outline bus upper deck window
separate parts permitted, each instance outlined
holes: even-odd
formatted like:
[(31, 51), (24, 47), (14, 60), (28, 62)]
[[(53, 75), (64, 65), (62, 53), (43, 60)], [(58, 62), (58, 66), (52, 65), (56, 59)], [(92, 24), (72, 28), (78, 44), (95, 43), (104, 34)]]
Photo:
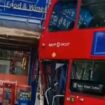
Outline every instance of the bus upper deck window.
[(67, 2), (62, 1), (59, 1), (54, 7), (51, 18), (49, 25), (49, 30), (51, 31), (55, 31), (68, 30), (73, 28), (74, 26), (74, 25), (76, 14), (77, 0), (69, 0), (69, 1), (68, 3), (67, 0), (65, 1)]
[(99, 0), (83, 0), (80, 13), (79, 24), (78, 23), (79, 28), (91, 28), (100, 27), (104, 27), (105, 25), (105, 11), (104, 13), (105, 9), (105, 1)]

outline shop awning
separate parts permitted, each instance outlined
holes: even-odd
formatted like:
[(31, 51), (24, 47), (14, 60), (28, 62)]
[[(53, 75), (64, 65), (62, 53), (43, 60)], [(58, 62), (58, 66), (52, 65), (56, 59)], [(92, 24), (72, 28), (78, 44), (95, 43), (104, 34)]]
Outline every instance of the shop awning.
[(41, 32), (28, 31), (26, 30), (20, 29), (10, 28), (4, 27), (0, 27), (0, 47), (5, 47), (6, 45), (6, 47), (21, 48), (30, 49), (28, 48), (37, 46), (41, 33)]

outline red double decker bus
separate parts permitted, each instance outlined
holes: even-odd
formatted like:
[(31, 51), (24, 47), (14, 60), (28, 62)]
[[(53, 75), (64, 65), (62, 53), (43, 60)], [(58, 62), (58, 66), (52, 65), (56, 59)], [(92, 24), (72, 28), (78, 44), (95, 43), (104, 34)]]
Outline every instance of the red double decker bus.
[(39, 48), (39, 52), (40, 68), (42, 76), (42, 82), (44, 94), (44, 98), (45, 100), (44, 105), (105, 105), (105, 0), (51, 0), (51, 4), (49, 7), (48, 12), (45, 23), (43, 33), (40, 40)]

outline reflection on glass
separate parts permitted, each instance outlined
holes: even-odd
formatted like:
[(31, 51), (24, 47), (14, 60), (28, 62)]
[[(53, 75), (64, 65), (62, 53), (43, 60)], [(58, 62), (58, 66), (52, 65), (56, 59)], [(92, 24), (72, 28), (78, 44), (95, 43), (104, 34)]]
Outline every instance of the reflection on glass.
[(64, 2), (66, 3), (62, 2), (59, 2), (55, 5), (51, 18), (49, 26), (49, 30), (52, 31), (53, 31), (68, 30), (73, 28), (74, 27), (74, 23), (76, 15), (76, 2), (77, 4), (76, 0), (75, 1), (69, 2)]
[(70, 87), (72, 91), (84, 92), (88, 93), (97, 94), (101, 94), (101, 95), (105, 93), (104, 88), (105, 90), (105, 61), (97, 60), (96, 61), (92, 60), (76, 60), (78, 61), (74, 61), (72, 67), (71, 83)]
[(0, 73), (7, 74), (22, 75), (27, 75), (28, 74), (28, 70), (29, 58), (30, 55), (29, 52), (18, 51), (8, 50), (0, 49)]
[[(89, 28), (94, 27), (92, 28), (99, 27), (104, 27), (105, 25), (105, 11), (104, 13), (105, 9), (105, 1), (103, 0), (82, 0), (82, 4), (80, 14), (81, 12), (80, 16), (79, 25), (78, 23), (79, 28)], [(85, 11), (82, 10), (85, 8)], [(81, 14), (84, 14), (82, 17)], [(81, 21), (82, 20), (84, 21)]]

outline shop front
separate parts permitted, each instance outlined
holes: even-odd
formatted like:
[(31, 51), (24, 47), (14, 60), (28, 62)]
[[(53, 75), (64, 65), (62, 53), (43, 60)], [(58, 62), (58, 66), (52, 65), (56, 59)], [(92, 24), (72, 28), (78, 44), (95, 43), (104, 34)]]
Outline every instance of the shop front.
[(24, 105), (29, 105), (30, 102), (31, 104), (31, 88), (32, 88), (30, 84), (28, 83), (31, 83), (30, 76), (33, 76), (30, 74), (33, 74), (33, 70), (31, 68), (33, 62), (31, 62), (31, 51), (20, 50), (14, 49), (6, 49), (0, 48), (0, 104), (3, 105), (12, 105), (16, 104), (17, 105), (22, 105), (22, 102), (26, 104)]

